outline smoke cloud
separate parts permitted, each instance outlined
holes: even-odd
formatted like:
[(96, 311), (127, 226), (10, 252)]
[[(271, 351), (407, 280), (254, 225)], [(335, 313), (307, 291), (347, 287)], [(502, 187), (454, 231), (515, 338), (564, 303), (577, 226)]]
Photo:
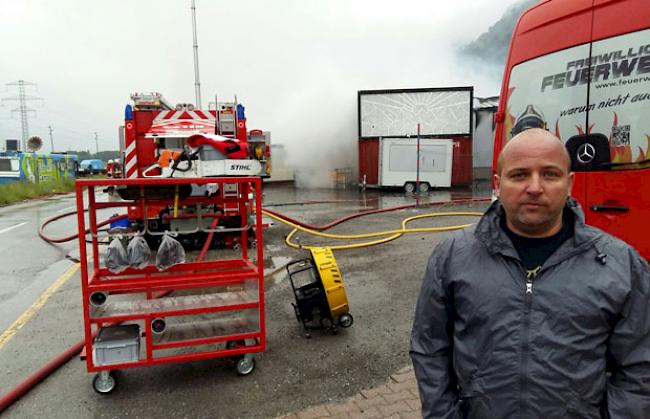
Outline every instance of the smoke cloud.
[(510, 42), (512, 33), (520, 15), (529, 7), (539, 0), (521, 0), (508, 8), (500, 19), (486, 31), (473, 41), (464, 46), (461, 50), (461, 56), (474, 60), (477, 66), (481, 66), (490, 77), (496, 80), (500, 80), (504, 70), (506, 57)]

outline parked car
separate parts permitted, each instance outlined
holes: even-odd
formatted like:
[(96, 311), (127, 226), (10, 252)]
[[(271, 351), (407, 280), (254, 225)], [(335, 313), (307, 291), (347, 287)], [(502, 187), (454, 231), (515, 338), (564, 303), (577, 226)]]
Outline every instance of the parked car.
[(78, 170), (78, 176), (85, 176), (101, 174), (106, 174), (106, 167), (103, 161), (99, 159), (90, 159), (88, 160), (82, 160), (79, 165)]

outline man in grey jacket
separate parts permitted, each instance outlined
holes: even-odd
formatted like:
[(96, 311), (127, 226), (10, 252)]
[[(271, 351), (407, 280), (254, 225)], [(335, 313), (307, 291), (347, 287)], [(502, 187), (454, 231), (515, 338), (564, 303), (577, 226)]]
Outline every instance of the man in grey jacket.
[(502, 150), (495, 179), (498, 197), (474, 228), (456, 232), (436, 247), (429, 261), (415, 315), (410, 351), (418, 382), (424, 418), (515, 419), (579, 418), (650, 419), (650, 268), (634, 249), (620, 240), (584, 223), (584, 216), (576, 201), (569, 197), (574, 179), (567, 150), (555, 136), (541, 129), (530, 129), (514, 137)]

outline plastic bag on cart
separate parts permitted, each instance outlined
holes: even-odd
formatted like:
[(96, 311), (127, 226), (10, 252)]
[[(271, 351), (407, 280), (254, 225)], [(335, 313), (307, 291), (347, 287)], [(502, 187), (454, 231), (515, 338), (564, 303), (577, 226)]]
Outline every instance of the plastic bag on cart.
[(151, 251), (144, 237), (140, 236), (136, 236), (128, 243), (127, 250), (128, 264), (132, 267), (137, 269), (141, 269), (148, 265), (151, 255)]
[(114, 273), (119, 273), (126, 269), (129, 265), (127, 257), (127, 253), (119, 237), (115, 237), (110, 243), (107, 249), (105, 257), (105, 264), (108, 270)]
[(166, 269), (176, 264), (183, 263), (185, 262), (185, 252), (180, 242), (179, 242), (167, 234), (165, 234), (159, 247), (156, 257), (156, 267), (161, 271)]

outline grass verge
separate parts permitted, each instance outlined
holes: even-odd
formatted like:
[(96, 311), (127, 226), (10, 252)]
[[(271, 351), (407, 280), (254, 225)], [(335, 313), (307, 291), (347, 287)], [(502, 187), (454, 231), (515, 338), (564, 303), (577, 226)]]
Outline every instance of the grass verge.
[(59, 180), (42, 181), (38, 183), (24, 182), (25, 181), (7, 183), (0, 185), (0, 205), (6, 205), (31, 199), (45, 196), (70, 192), (74, 190), (74, 179), (65, 179)]

